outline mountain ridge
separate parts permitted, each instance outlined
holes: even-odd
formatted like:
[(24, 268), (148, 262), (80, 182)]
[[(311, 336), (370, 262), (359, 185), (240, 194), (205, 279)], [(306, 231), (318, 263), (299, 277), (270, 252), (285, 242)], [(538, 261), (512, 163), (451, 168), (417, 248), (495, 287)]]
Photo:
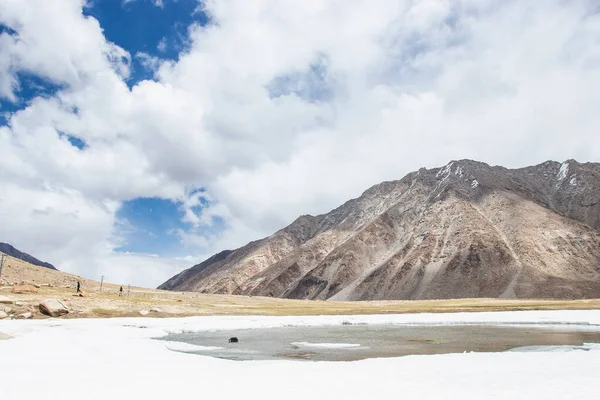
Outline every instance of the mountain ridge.
[(0, 242), (0, 252), (34, 265), (54, 270), (58, 270), (51, 264), (46, 262), (41, 261), (27, 253), (21, 251), (17, 249), (13, 246), (7, 243)]
[[(434, 169), (421, 168), (396, 181), (382, 182), (364, 191), (362, 195), (325, 214), (316, 216), (304, 215), (272, 235), (244, 246), (211, 263), (207, 259), (199, 273), (184, 272), (187, 279), (172, 279), (158, 287), (163, 289), (190, 290), (212, 293), (246, 294), (293, 298), (348, 300), (478, 297), (587, 297), (600, 294), (600, 256), (597, 245), (600, 241), (600, 164), (568, 160), (562, 163), (551, 161), (529, 167), (510, 169), (470, 160), (458, 160)], [(583, 248), (579, 247), (574, 237), (585, 237)], [(556, 228), (552, 238), (548, 227)], [(556, 270), (550, 267), (555, 264), (562, 266)], [(571, 271), (569, 265), (579, 268)]]

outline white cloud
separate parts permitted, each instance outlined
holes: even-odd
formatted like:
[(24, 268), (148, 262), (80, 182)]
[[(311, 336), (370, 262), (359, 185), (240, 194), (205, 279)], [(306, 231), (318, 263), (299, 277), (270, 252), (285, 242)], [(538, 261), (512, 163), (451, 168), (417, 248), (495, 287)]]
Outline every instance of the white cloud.
[(163, 37), (159, 42), (157, 45), (157, 50), (162, 53), (166, 51), (168, 45), (167, 44), (167, 38), (165, 37)]
[(153, 73), (157, 71), (163, 61), (159, 58), (143, 52), (138, 52), (135, 56), (140, 62), (144, 68)]
[[(0, 4), (0, 20), (19, 34), (0, 36), (0, 95), (13, 100), (18, 93), (18, 70), (33, 73), (65, 86), (54, 98), (39, 99), (12, 117), (9, 127), (0, 128), (0, 178), (11, 190), (0, 192), (0, 237), (68, 270), (93, 275), (109, 269), (120, 277), (148, 263), (157, 276), (148, 283), (157, 284), (175, 270), (158, 265), (183, 265), (158, 257), (115, 254), (114, 213), (121, 201), (143, 196), (156, 196), (184, 201), (185, 220), (195, 226), (190, 232), (177, 232), (185, 245), (196, 246), (198, 256), (239, 245), (280, 228), (300, 214), (325, 212), (382, 180), (398, 179), (414, 169), (445, 164), (449, 159), (470, 158), (508, 166), (522, 166), (550, 159), (596, 160), (600, 156), (599, 105), (600, 21), (592, 1), (410, 1), (308, 1), (299, 3), (271, 0), (208, 0), (201, 6), (214, 23), (205, 27), (193, 26), (189, 32), (190, 47), (174, 62), (139, 55), (156, 74), (157, 81), (142, 81), (130, 90), (123, 80), (129, 75), (131, 55), (105, 39), (98, 21), (81, 15), (82, 0), (28, 1), (7, 0)], [(83, 139), (88, 146), (83, 152), (71, 146), (59, 131)], [(225, 220), (227, 229), (219, 234), (209, 229), (216, 216)], [(198, 215), (199, 195), (207, 198), (210, 206)], [(193, 189), (206, 188), (202, 195)]]
[[(150, 0), (153, 5), (157, 7), (164, 8), (164, 0)], [(122, 4), (125, 5), (129, 3), (132, 3), (138, 0), (122, 0)], [(178, 0), (174, 0), (176, 1)]]
[[(121, 48), (105, 40), (98, 21), (92, 18), (84, 18), (80, 12), (84, 4), (84, 0), (54, 1), (43, 1), (37, 0), (25, 2), (17, 0), (5, 0), (0, 6), (2, 24), (16, 31), (19, 35), (11, 35), (5, 32), (0, 37), (1, 50), (0, 55), (0, 74), (2, 81), (0, 96), (14, 99), (14, 91), (19, 89), (14, 73), (19, 71), (33, 73), (57, 83), (67, 85), (74, 89), (82, 89), (93, 82), (99, 74), (105, 73), (113, 68), (122, 77), (127, 77), (129, 73), (129, 55)], [(11, 80), (14, 84), (7, 84), (6, 80)]]

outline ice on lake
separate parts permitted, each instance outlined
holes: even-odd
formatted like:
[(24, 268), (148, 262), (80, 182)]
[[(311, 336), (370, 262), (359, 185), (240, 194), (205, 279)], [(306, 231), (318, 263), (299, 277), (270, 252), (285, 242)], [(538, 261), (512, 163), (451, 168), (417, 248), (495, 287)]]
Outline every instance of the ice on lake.
[[(388, 324), (372, 325), (295, 326), (249, 329), (206, 331), (170, 334), (161, 340), (194, 345), (190, 348), (170, 346), (175, 350), (233, 360), (269, 360), (284, 359), (326, 361), (350, 361), (370, 358), (393, 357), (412, 355), (476, 352), (500, 352), (510, 350), (536, 351), (564, 349), (583, 349), (584, 343), (600, 343), (600, 332), (575, 326), (554, 327), (543, 325), (536, 326), (500, 325), (398, 325)], [(229, 343), (228, 339), (234, 336), (239, 339), (239, 343)]]

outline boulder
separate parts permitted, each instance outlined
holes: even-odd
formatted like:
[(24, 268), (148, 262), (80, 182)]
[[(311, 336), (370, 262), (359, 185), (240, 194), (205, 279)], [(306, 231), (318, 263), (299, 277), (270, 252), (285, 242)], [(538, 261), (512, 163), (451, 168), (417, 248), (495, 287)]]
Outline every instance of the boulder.
[(18, 294), (37, 293), (37, 288), (31, 285), (20, 285), (12, 288), (12, 293)]
[(8, 314), (6, 312), (2, 311), (0, 311), (0, 320), (3, 319), (8, 318)]
[(14, 302), (13, 300), (5, 296), (0, 296), (0, 304), (13, 304)]
[(161, 309), (155, 307), (154, 309), (153, 307), (150, 311), (150, 312), (154, 312), (158, 313), (162, 312)]
[(13, 312), (13, 309), (9, 307), (5, 307), (7, 308), (4, 308), (4, 312), (9, 314)]
[(149, 314), (150, 312), (147, 310), (141, 310), (143, 311), (139, 311), (140, 315), (145, 316)]
[(20, 307), (24, 306), (24, 303), (19, 301), (17, 301), (13, 304), (16, 304), (14, 305)]
[(47, 299), (39, 303), (39, 310), (44, 314), (48, 315), (52, 317), (58, 317), (65, 314), (69, 312), (68, 308), (61, 302), (55, 299)]
[(79, 292), (74, 294), (71, 296), (78, 297), (85, 297), (85, 295), (83, 291), (81, 291)]
[(39, 288), (42, 287), (38, 284), (34, 282), (28, 281), (21, 281), (21, 285), (25, 285), (34, 286), (35, 288)]
[(20, 314), (18, 316), (19, 319), (30, 319), (32, 318), (32, 314), (31, 312), (28, 312)]

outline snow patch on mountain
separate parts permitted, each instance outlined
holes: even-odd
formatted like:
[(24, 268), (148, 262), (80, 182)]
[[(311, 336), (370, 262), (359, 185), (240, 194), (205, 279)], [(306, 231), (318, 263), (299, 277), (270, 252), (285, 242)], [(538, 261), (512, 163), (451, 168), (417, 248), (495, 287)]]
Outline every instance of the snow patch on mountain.
[(451, 171), (452, 165), (453, 167), (454, 162), (451, 162), (444, 167), (436, 174), (436, 178), (442, 178), (442, 181), (443, 179), (448, 177)]
[(557, 179), (560, 181), (564, 180), (567, 176), (569, 171), (569, 163), (565, 161), (565, 162), (562, 163), (559, 171), (557, 175)]

